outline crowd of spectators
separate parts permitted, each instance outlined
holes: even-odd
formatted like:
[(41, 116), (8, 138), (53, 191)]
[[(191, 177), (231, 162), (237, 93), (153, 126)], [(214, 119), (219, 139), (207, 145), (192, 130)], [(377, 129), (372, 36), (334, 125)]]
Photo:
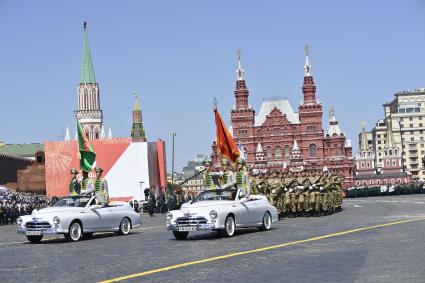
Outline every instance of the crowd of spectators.
[(18, 188), (16, 191), (4, 189), (0, 191), (0, 226), (2, 225), (15, 224), (16, 219), (20, 216), (25, 215), (31, 214), (34, 209), (40, 209), (45, 207), (50, 206), (55, 203), (58, 199), (55, 197), (49, 197), (42, 195), (37, 195), (32, 193), (20, 192)]

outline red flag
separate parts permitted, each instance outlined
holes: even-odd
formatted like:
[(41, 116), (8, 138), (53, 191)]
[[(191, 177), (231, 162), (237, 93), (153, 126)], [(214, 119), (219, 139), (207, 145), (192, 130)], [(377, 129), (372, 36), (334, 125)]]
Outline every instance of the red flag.
[(218, 109), (214, 109), (217, 135), (217, 147), (220, 151), (222, 155), (233, 162), (235, 162), (240, 153), (239, 152), (238, 148), (233, 138), (229, 132), (228, 131), (220, 115), (217, 110)]

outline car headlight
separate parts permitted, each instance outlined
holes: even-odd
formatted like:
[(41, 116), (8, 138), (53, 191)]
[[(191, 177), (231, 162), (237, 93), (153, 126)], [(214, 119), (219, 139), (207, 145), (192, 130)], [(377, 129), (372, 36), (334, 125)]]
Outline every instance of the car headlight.
[(172, 218), (172, 213), (168, 212), (166, 215), (166, 220), (171, 220)]
[(60, 220), (58, 216), (55, 216), (53, 219), (53, 223), (57, 225), (58, 224), (60, 223)]
[(217, 212), (215, 210), (211, 210), (213, 211), (210, 211), (209, 215), (211, 219), (213, 219), (217, 218)]
[(19, 217), (18, 218), (16, 221), (17, 224), (20, 225), (22, 224), (22, 219), (23, 218)]

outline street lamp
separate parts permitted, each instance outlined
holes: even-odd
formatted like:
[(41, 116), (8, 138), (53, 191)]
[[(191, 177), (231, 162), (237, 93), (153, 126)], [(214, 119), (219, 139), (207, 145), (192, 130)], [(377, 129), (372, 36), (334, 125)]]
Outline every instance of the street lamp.
[(172, 133), (172, 185), (174, 185), (174, 152), (175, 140), (176, 132), (172, 132), (171, 135)]

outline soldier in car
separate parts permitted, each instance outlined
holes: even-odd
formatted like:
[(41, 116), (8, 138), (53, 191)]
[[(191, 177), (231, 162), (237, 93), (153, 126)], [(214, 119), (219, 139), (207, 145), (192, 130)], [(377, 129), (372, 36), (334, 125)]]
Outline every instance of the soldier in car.
[(106, 179), (102, 178), (103, 169), (102, 168), (96, 167), (96, 179), (94, 183), (95, 185), (95, 196), (98, 204), (102, 206), (106, 206), (108, 204), (109, 200), (109, 194), (108, 187)]
[(78, 171), (76, 169), (72, 168), (71, 170), (70, 168), (71, 178), (69, 185), (69, 192), (70, 196), (75, 196), (79, 195), (79, 194), (81, 187), (79, 180), (77, 178)]
[(215, 185), (213, 181), (211, 169), (211, 166), (212, 164), (210, 160), (205, 160), (203, 163), (206, 169), (205, 168), (205, 172), (203, 175), (203, 182), (205, 189), (210, 190), (215, 189)]
[(244, 196), (246, 196), (249, 200), (250, 188), (249, 174), (245, 169), (245, 161), (239, 157), (237, 160), (237, 168), (236, 177), (235, 179), (237, 188), (240, 189)]
[(81, 194), (84, 195), (88, 195), (93, 193), (95, 188), (94, 189), (94, 184), (93, 180), (89, 178), (88, 174), (90, 173), (88, 172), (83, 170), (82, 173), (83, 174), (83, 178), (81, 182)]
[(231, 187), (235, 184), (235, 178), (234, 173), (230, 168), (229, 170), (230, 163), (231, 162), (224, 158), (223, 157), (221, 164), (221, 171), (219, 172), (220, 180), (220, 186), (223, 190), (224, 189)]

